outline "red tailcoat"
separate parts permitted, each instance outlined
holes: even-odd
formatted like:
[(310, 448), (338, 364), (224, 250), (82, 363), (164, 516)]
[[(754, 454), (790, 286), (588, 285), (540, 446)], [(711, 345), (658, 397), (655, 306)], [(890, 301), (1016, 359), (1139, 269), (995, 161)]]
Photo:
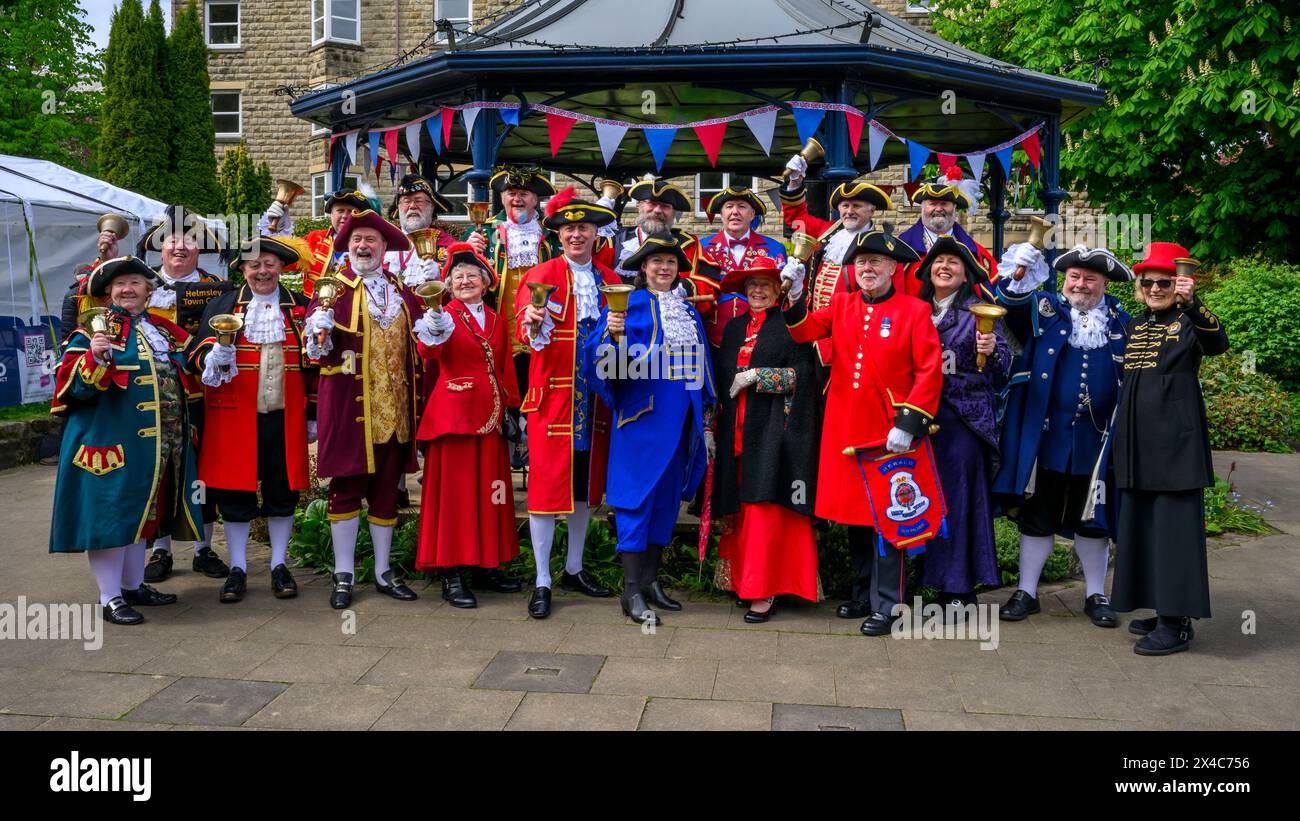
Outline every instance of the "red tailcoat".
[(452, 434), (475, 435), (498, 434), (506, 407), (518, 408), (520, 401), (515, 371), (512, 360), (506, 322), (491, 308), (485, 308), (485, 328), (481, 330), (467, 307), (460, 300), (453, 300), (444, 309), (452, 318), (456, 327), (449, 339), (439, 346), (418, 345), (420, 356), (438, 363), (437, 376), (418, 430), (418, 437), (421, 442)]
[[(256, 492), (258, 480), (257, 396), (261, 356), (260, 346), (247, 341), (241, 331), (236, 343), (236, 377), (217, 388), (204, 386), (205, 422), (199, 457), (198, 478), (211, 488)], [(281, 287), (280, 300), (286, 336), (282, 344), (284, 368), (284, 430), (285, 456), (290, 487), (295, 490), (306, 489), (310, 485), (306, 425), (311, 406), (315, 403), (316, 367), (308, 360), (303, 344), (301, 326), (305, 313), (306, 299)], [(219, 296), (210, 303), (199, 338), (187, 353), (196, 372), (202, 374), (208, 352), (218, 339), (206, 319), (220, 313), (244, 314), (253, 296), (246, 284), (237, 291)]]
[[(574, 375), (582, 360), (576, 344), (576, 301), (572, 293), (573, 277), (565, 257), (559, 256), (530, 269), (524, 276), (516, 295), (515, 333), (517, 339), (528, 345), (527, 327), (523, 312), (532, 302), (528, 282), (542, 282), (557, 286), (549, 297), (548, 308), (554, 324), (551, 342), (540, 351), (533, 350), (530, 355), (529, 388), (520, 408), (522, 414), (530, 414), (527, 423), (529, 456), (528, 511), (535, 514), (570, 513), (575, 509), (572, 488), (573, 449)], [(594, 507), (603, 499), (608, 458), (611, 416), (607, 407), (593, 394), (593, 430), (590, 460), (588, 501)], [(621, 284), (622, 280), (614, 271), (601, 263), (594, 262), (599, 284)]]
[[(322, 477), (339, 477), (375, 473), (375, 465), (366, 374), (370, 366), (368, 345), (373, 321), (367, 308), (368, 294), (359, 276), (346, 266), (335, 274), (343, 286), (333, 307), (335, 326), (331, 333), (333, 348), (320, 359), (317, 419), (318, 425), (317, 474)], [(406, 363), (407, 411), (412, 434), (403, 470), (408, 473), (417, 470), (415, 444), (418, 385), (416, 378), (418, 361), (417, 340), (410, 328), (424, 312), (423, 302), (397, 278), (385, 275), (398, 288), (408, 323), (408, 355)], [(319, 306), (314, 297), (308, 308), (309, 316)]]
[[(704, 249), (721, 266), (723, 279), (730, 271), (750, 268), (757, 257), (771, 257), (780, 268), (786, 260), (782, 245), (776, 240), (751, 230), (746, 237), (746, 248), (740, 263), (736, 263), (728, 248), (729, 239), (724, 231), (719, 231), (703, 240)], [(727, 324), (734, 318), (748, 313), (748, 303), (741, 295), (718, 303), (710, 315), (704, 317), (704, 328), (710, 344), (715, 350), (720, 346), (723, 332)]]
[(322, 276), (334, 251), (333, 228), (325, 228), (309, 232), (303, 237), (311, 249), (310, 270), (304, 274), (303, 283), (303, 293), (310, 299), (314, 292), (314, 286), (315, 280)]
[(869, 304), (860, 291), (834, 294), (828, 307), (809, 313), (801, 302), (787, 312), (790, 333), (795, 342), (807, 342), (826, 337), (833, 339), (833, 354), (821, 442), (815, 515), (845, 524), (870, 525), (874, 522), (856, 457), (843, 454), (844, 448), (883, 442), (894, 425), (916, 435), (923, 434), (937, 411), (942, 385), (942, 349), (926, 302), (891, 291), (889, 296)]

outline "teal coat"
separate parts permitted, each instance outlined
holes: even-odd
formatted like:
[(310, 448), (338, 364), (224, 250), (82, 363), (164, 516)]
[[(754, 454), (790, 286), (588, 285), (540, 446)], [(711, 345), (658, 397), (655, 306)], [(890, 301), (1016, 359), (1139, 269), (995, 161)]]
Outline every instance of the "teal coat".
[[(146, 341), (130, 317), (115, 311), (108, 313), (113, 350), (111, 367), (98, 365), (89, 350), (90, 332), (80, 326), (65, 340), (51, 413), (66, 416), (55, 493), (49, 552), (71, 552), (115, 548), (140, 542), (150, 511), (162, 493), (165, 511), (156, 534), (193, 542), (200, 533), (202, 491), (196, 477), (197, 461), (182, 383), (180, 405), (183, 453), (168, 486), (162, 486), (161, 468), (162, 435), (155, 361)], [(167, 320), (154, 317), (149, 320), (173, 343), (170, 358), (184, 379), (186, 332)]]

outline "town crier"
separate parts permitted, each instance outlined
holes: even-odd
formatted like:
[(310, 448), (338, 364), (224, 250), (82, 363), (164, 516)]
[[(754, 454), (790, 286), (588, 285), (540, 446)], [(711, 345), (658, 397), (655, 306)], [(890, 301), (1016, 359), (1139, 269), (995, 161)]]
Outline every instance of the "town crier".
[[(786, 260), (784, 247), (776, 238), (756, 233), (766, 212), (766, 206), (756, 193), (748, 188), (734, 188), (730, 186), (711, 198), (707, 210), (710, 215), (722, 217), (722, 230), (703, 239), (704, 250), (720, 265), (720, 278), (734, 270), (753, 269), (755, 260), (760, 257), (769, 257), (782, 266)], [(748, 308), (743, 296), (737, 293), (723, 293), (719, 292), (716, 308), (706, 313), (704, 324), (710, 344), (715, 351), (719, 347), (724, 328), (731, 319), (747, 313)]]
[[(230, 286), (223, 278), (202, 270), (198, 265), (201, 253), (222, 253), (222, 245), (219, 239), (201, 219), (181, 205), (167, 206), (164, 217), (143, 236), (137, 245), (137, 255), (143, 260), (150, 251), (160, 252), (161, 262), (155, 269), (159, 275), (160, 285), (149, 295), (149, 315), (180, 325), (190, 336), (197, 332), (206, 301)], [(201, 504), (203, 528), (194, 546), (191, 569), (210, 578), (225, 578), (229, 568), (211, 547), (217, 513), (210, 499)], [(145, 577), (148, 582), (161, 582), (170, 576), (173, 566), (171, 536), (161, 535), (152, 542), (152, 550)], [(201, 443), (204, 430), (203, 390), (197, 379), (185, 385), (190, 421), (196, 440)]]
[(322, 306), (319, 292), (313, 298), (306, 327), (308, 355), (320, 363), (318, 410), (319, 433), (317, 475), (330, 478), (328, 507), (335, 557), (331, 606), (338, 610), (350, 605), (355, 575), (355, 552), (362, 499), (367, 501), (369, 529), (374, 547), (375, 584), (379, 592), (406, 601), (417, 597), (395, 574), (389, 562), (394, 527), (397, 521), (399, 478), (417, 469), (415, 445), (417, 349), (412, 325), (424, 311), (422, 303), (398, 278), (382, 270), (385, 251), (409, 247), (405, 235), (371, 209), (352, 214), (341, 226), (335, 241), (347, 249), (347, 263), (334, 277), (341, 283), (333, 307)]
[[(302, 330), (308, 299), (280, 285), (281, 270), (300, 261), (296, 249), (269, 235), (245, 242), (231, 266), (231, 273), (242, 273), (246, 284), (209, 302), (199, 333), (192, 337), (187, 356), (205, 387), (206, 428), (199, 455), (199, 476), (220, 513), (230, 554), (230, 573), (219, 595), (220, 602), (241, 601), (247, 585), (247, 546), (252, 519), (266, 517), (269, 534), (272, 593), (279, 598), (295, 597), (298, 589), (287, 566), (287, 549), (300, 492), (310, 485), (307, 446), (314, 433), (316, 366), (306, 358)], [(213, 318), (235, 315), (244, 322), (232, 344), (222, 344)]]
[[(575, 199), (572, 186), (550, 198), (544, 225), (558, 233), (562, 254), (527, 271), (516, 295), (516, 338), (532, 348), (528, 388), (520, 409), (528, 420), (530, 480), (526, 497), (537, 576), (528, 607), (530, 616), (543, 619), (551, 613), (550, 557), (557, 515), (567, 517), (569, 540), (562, 589), (608, 598), (613, 592), (597, 583), (583, 567), (582, 561), (591, 505), (599, 505), (604, 494), (610, 435), (610, 413), (586, 379), (583, 359), (586, 343), (595, 331), (605, 300), (598, 286), (622, 284), (617, 273), (593, 259), (598, 228), (615, 220), (611, 210)], [(553, 287), (541, 308), (532, 306), (530, 282)]]
[(854, 572), (851, 601), (838, 608), (840, 618), (867, 618), (859, 628), (864, 635), (887, 635), (898, 616), (893, 608), (901, 603), (904, 583), (902, 550), (890, 545), (878, 545), (875, 521), (861, 468), (851, 449), (878, 441), (893, 453), (908, 451), (916, 438), (925, 435), (939, 407), (942, 383), (942, 351), (928, 303), (896, 292), (892, 280), (895, 265), (918, 261), (914, 251), (884, 228), (857, 235), (840, 264), (852, 265), (859, 291), (834, 293), (829, 306), (809, 313), (802, 297), (803, 279), (796, 271), (782, 274), (792, 282), (786, 318), (793, 341), (804, 343), (831, 336), (833, 345), (820, 452), (815, 513), (820, 517), (847, 525)]
[[(957, 212), (974, 208), (976, 187), (969, 181), (963, 181), (959, 167), (953, 166), (935, 181), (923, 183), (913, 194), (912, 201), (920, 204), (922, 212), (916, 223), (898, 236), (922, 257), (928, 254), (935, 241), (941, 236), (952, 236), (971, 251), (979, 265), (990, 272), (990, 282), (995, 284), (997, 280), (997, 260), (957, 222)], [(920, 262), (905, 266), (899, 265), (894, 276), (894, 286), (899, 292), (914, 296), (919, 294), (921, 280), (915, 276)]]
[[(877, 212), (892, 210), (894, 206), (887, 192), (873, 184), (860, 180), (849, 181), (837, 185), (830, 197), (830, 209), (838, 217), (834, 221), (822, 219), (808, 212), (804, 179), (806, 160), (797, 154), (790, 162), (789, 188), (780, 190), (783, 219), (787, 226), (816, 238), (818, 245), (807, 266), (813, 273), (806, 291), (809, 309), (815, 311), (828, 306), (833, 293), (857, 289), (851, 271), (844, 271), (841, 261), (856, 236), (872, 229), (874, 216)], [(818, 340), (815, 346), (818, 358), (823, 366), (829, 366), (831, 357), (831, 339)], [(787, 266), (804, 266), (791, 258)]]
[(434, 257), (427, 259), (421, 258), (414, 246), (405, 251), (389, 250), (385, 256), (385, 266), (388, 271), (401, 277), (408, 287), (415, 287), (429, 281), (441, 279), (441, 266), (445, 263), (448, 250), (457, 240), (451, 225), (436, 220), (437, 214), (447, 214), (453, 211), (452, 203), (438, 193), (429, 181), (416, 173), (404, 176), (396, 191), (388, 213), (389, 220), (396, 219), (400, 228), (409, 237), (414, 232), (430, 229), (433, 235)]
[[(344, 243), (336, 241), (336, 235), (344, 220), (352, 214), (370, 208), (370, 203), (366, 196), (356, 190), (344, 189), (332, 193), (326, 198), (325, 211), (330, 223), (328, 227), (307, 232), (303, 237), (311, 251), (309, 266), (303, 277), (303, 293), (309, 298), (313, 295), (315, 280), (325, 275), (325, 271), (337, 269), (342, 263), (347, 248)], [(278, 201), (273, 203), (258, 223), (261, 235), (292, 236), (292, 218)], [(269, 219), (277, 216), (281, 218), (277, 231), (270, 231)]]

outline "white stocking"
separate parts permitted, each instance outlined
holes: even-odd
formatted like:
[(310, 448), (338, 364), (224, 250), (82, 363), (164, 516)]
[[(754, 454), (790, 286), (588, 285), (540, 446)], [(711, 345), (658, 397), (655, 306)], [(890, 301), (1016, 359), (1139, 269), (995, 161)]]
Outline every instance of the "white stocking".
[(532, 546), (536, 567), (536, 587), (552, 587), (552, 578), (550, 572), (550, 559), (556, 524), (554, 517), (546, 514), (529, 514), (529, 523)]
[(575, 575), (583, 569), (583, 559), (585, 543), (585, 539), (590, 518), (590, 508), (588, 503), (574, 500), (574, 512), (566, 516), (568, 527), (568, 545), (566, 559), (566, 572), (571, 575)]
[(1086, 583), (1086, 595), (1104, 594), (1109, 554), (1109, 540), (1105, 538), (1075, 536), (1074, 547), (1084, 571)]
[(355, 574), (355, 552), (360, 520), (358, 515), (348, 519), (331, 522), (331, 531), (335, 561), (335, 573)]
[(224, 524), (224, 531), (230, 555), (230, 567), (237, 567), (247, 572), (247, 545), (251, 526), (251, 522), (235, 522), (227, 520)]
[(390, 570), (390, 554), (394, 527), (390, 525), (377, 525), (373, 521), (368, 524), (374, 548), (374, 571), (376, 579), (382, 579), (384, 574)]
[(1019, 588), (1037, 599), (1037, 586), (1045, 563), (1052, 551), (1054, 544), (1054, 536), (1030, 536), (1022, 533), (1020, 539)]
[(121, 595), (124, 555), (127, 547), (87, 551), (90, 565), (98, 587), (101, 605), (107, 605), (112, 599)]
[(123, 566), (120, 581), (122, 590), (137, 590), (144, 582), (145, 555), (147, 548), (144, 540), (124, 548)]
[(273, 569), (281, 564), (287, 564), (287, 551), (294, 519), (293, 516), (267, 518), (271, 552), (270, 566)]

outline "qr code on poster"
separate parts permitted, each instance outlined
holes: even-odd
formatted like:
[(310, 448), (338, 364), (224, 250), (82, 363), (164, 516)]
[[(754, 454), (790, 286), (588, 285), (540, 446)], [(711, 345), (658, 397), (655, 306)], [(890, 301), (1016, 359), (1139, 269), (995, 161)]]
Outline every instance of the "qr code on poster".
[(29, 335), (24, 338), (25, 346), (25, 356), (27, 367), (36, 367), (40, 366), (45, 357), (46, 343), (44, 335)]

